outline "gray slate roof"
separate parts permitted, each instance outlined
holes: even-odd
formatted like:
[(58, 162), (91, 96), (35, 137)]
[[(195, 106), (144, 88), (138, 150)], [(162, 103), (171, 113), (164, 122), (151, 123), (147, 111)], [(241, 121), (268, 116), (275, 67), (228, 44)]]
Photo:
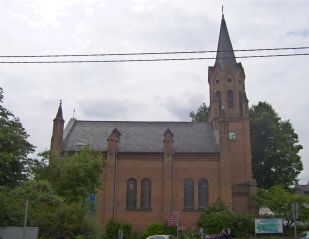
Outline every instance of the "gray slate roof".
[(309, 191), (309, 184), (305, 185), (295, 185), (295, 188), (298, 188), (303, 191)]
[(234, 67), (236, 71), (237, 69), (237, 65), (231, 41), (229, 35), (226, 23), (224, 17), (222, 17), (218, 45), (217, 52), (216, 61), (219, 65), (222, 72), (224, 70), (228, 62), (230, 62)]
[(163, 142), (164, 138), (164, 134), (167, 129), (170, 129), (173, 134), (173, 147), (175, 153), (218, 153), (219, 149), (215, 135), (210, 124), (201, 122), (160, 122), (116, 121), (82, 121), (74, 119), (71, 119), (67, 125), (64, 132), (64, 144), (62, 148), (63, 151), (75, 151), (77, 143), (89, 144), (94, 150), (101, 151), (107, 151), (107, 139), (116, 127), (120, 133), (120, 135), (117, 146), (118, 152), (164, 152), (164, 146)]

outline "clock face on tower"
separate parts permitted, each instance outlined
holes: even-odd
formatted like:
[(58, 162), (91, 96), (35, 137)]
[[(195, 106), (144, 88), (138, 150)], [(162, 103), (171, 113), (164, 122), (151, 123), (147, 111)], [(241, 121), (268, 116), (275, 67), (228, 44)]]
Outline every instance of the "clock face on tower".
[(229, 132), (229, 139), (231, 140), (235, 140), (236, 138), (236, 133), (234, 132)]

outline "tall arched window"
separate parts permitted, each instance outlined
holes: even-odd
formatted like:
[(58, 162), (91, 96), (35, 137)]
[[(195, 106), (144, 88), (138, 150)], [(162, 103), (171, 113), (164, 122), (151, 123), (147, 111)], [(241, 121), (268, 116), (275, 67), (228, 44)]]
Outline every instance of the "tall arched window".
[(186, 179), (184, 182), (184, 208), (187, 209), (194, 209), (194, 181), (191, 179)]
[(141, 185), (141, 209), (150, 209), (151, 207), (151, 180), (147, 178), (146, 178), (142, 180)]
[(217, 91), (217, 96), (219, 100), (219, 113), (221, 110), (222, 105), (221, 102), (221, 92), (219, 91)]
[(243, 116), (243, 96), (242, 92), (239, 92), (239, 103), (240, 115)]
[(126, 203), (126, 208), (129, 209), (136, 209), (136, 203), (137, 187), (137, 183), (136, 179), (132, 178), (129, 178), (127, 182), (127, 186)]
[(234, 108), (233, 92), (232, 90), (228, 90), (227, 93), (227, 98), (228, 108)]
[(206, 208), (204, 207), (208, 206), (208, 181), (205, 179), (200, 179), (198, 183), (198, 208), (201, 209)]

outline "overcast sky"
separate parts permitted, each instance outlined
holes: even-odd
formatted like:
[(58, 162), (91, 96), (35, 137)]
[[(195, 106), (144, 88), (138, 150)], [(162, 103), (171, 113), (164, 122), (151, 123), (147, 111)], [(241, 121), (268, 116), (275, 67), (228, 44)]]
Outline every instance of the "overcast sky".
[[(309, 0), (145, 0), (0, 0), (0, 26), (1, 56), (25, 56), (130, 53), (212, 51), (217, 49), (223, 4), (225, 18), (234, 50), (276, 48), (309, 47)], [(72, 118), (75, 110), (75, 118), (82, 120), (174, 121), (190, 121), (189, 112), (194, 111), (204, 102), (209, 106), (208, 67), (214, 65), (215, 59), (201, 60), (147, 62), (71, 63), (2, 63), (10, 61), (55, 61), (114, 60), (215, 57), (215, 53), (195, 54), (85, 57), (17, 58), (0, 57), (0, 85), (4, 91), (4, 106), (20, 118), (21, 122), (30, 136), (28, 141), (37, 147), (37, 153), (49, 148), (53, 122), (61, 99), (63, 103), (63, 112), (66, 123)], [(271, 104), (283, 120), (290, 120), (304, 148), (301, 152), (304, 170), (300, 175), (300, 184), (306, 184), (309, 179), (309, 113), (308, 109), (309, 85), (308, 69), (309, 55), (261, 58), (240, 58), (236, 60), (242, 63), (246, 74), (246, 90), (250, 105), (256, 104), (260, 101), (266, 101)], [(299, 50), (244, 52), (235, 52), (236, 56), (309, 53), (309, 49)]]

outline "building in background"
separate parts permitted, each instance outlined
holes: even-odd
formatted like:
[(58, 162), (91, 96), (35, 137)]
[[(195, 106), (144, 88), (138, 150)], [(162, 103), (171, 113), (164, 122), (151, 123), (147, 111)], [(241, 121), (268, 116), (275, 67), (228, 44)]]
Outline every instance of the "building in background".
[(96, 215), (105, 223), (113, 218), (118, 221), (132, 223), (134, 231), (143, 231), (150, 222), (167, 222), (168, 216), (174, 212), (178, 212), (180, 226), (187, 226), (189, 231), (195, 229), (203, 208), (213, 203), (219, 198), (228, 204), (229, 208), (234, 211), (247, 211), (251, 210), (249, 194), (256, 192), (256, 181), (252, 179), (249, 114), (248, 101), (245, 90), (245, 74), (242, 65), (236, 61), (224, 17), (222, 17), (216, 60), (214, 66), (209, 67), (208, 77), (210, 96), (209, 122), (167, 122), (123, 121), (93, 121), (70, 119), (65, 129), (61, 103), (54, 121), (53, 132), (51, 143), (51, 150), (63, 153), (68, 152), (72, 154), (79, 151), (79, 147), (88, 144), (95, 150), (103, 152), (103, 158), (110, 163), (101, 179), (104, 181), (104, 190), (98, 190), (96, 197)]

